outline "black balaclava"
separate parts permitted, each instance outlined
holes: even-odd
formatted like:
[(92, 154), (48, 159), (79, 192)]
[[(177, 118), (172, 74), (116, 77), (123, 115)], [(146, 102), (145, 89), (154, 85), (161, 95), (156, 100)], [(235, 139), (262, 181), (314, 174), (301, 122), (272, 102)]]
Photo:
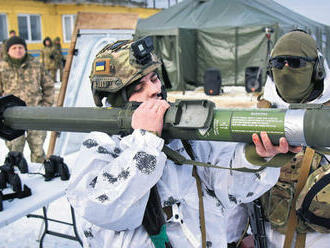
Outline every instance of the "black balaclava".
[[(289, 66), (285, 66), (281, 69), (271, 68), (277, 90), (283, 100), (289, 103), (295, 103), (304, 102), (311, 94), (314, 88), (315, 82), (313, 82), (312, 78), (314, 62), (307, 62), (306, 66), (299, 68), (292, 68)], [(275, 45), (271, 55), (272, 59), (278, 56), (295, 56), (317, 58), (317, 48), (315, 40), (309, 35), (300, 31), (293, 31), (286, 34), (279, 39)]]

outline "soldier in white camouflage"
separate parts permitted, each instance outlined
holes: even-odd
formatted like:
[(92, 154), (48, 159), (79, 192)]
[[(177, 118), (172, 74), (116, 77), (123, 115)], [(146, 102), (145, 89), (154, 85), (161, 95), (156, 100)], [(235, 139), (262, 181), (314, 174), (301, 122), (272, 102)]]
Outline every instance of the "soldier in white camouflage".
[(52, 40), (48, 37), (46, 37), (43, 42), (44, 46), (44, 47), (40, 52), (40, 61), (44, 66), (54, 81), (55, 83), (56, 79), (56, 55), (57, 53), (55, 48), (53, 45)]
[[(90, 78), (95, 104), (101, 107), (104, 99), (113, 107), (118, 107), (135, 102), (141, 103), (132, 116), (131, 127), (135, 130), (129, 135), (109, 135), (105, 133), (92, 132), (83, 143), (67, 188), (66, 195), (79, 218), (78, 223), (83, 234), (83, 247), (98, 248), (118, 247), (125, 248), (167, 248), (171, 247), (198, 248), (223, 248), (227, 246), (226, 233), (226, 220), (223, 215), (228, 209), (241, 203), (251, 201), (269, 189), (278, 180), (279, 168), (265, 168), (259, 173), (244, 173), (231, 170), (239, 167), (260, 168), (246, 161), (244, 143), (217, 142), (190, 140), (185, 142), (178, 139), (166, 140), (161, 137), (164, 115), (169, 105), (165, 98), (165, 91), (156, 71), (161, 65), (160, 61), (152, 52), (153, 47), (151, 37), (146, 37), (136, 41), (119, 41), (108, 45), (99, 52), (93, 62)], [(258, 157), (271, 157), (279, 153), (286, 153), (289, 147), (285, 137), (281, 139), (280, 146), (273, 146), (266, 133), (255, 139)], [(179, 165), (163, 151), (165, 142), (168, 148), (183, 158), (190, 158), (199, 162), (227, 166), (230, 170), (202, 167), (197, 168), (190, 165)]]
[[(52, 106), (54, 99), (54, 82), (45, 69), (39, 62), (26, 52), (26, 44), (23, 38), (16, 36), (9, 39), (6, 43), (8, 56), (4, 60), (0, 62), (0, 96), (12, 94), (22, 99), (29, 106)], [(45, 153), (43, 149), (43, 145), (46, 135), (46, 131), (28, 131), (26, 136), (22, 136), (9, 142), (7, 140), (6, 145), (10, 151), (14, 151), (23, 152), (25, 143), (27, 141), (31, 151), (31, 162), (43, 162), (45, 158)]]

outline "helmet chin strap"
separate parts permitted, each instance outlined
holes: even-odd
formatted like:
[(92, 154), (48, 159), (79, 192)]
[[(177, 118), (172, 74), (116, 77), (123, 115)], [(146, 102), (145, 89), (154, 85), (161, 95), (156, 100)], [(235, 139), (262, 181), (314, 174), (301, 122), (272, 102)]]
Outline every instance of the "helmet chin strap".
[(127, 103), (128, 102), (128, 98), (126, 88), (123, 88), (121, 91), (121, 95), (124, 102)]
[(162, 96), (160, 97), (164, 100), (167, 100), (167, 93), (166, 88), (164, 84), (162, 84), (161, 87), (161, 93), (157, 94), (157, 96)]

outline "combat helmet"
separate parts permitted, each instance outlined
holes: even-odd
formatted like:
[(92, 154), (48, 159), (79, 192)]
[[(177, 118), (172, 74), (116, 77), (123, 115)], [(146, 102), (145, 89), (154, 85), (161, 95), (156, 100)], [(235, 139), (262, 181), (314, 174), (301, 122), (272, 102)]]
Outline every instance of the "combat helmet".
[(138, 83), (141, 78), (160, 67), (161, 63), (157, 56), (152, 53), (153, 48), (152, 37), (146, 37), (136, 41), (128, 40), (121, 40), (107, 45), (97, 54), (93, 62), (90, 77), (92, 91), (95, 104), (100, 107), (103, 106), (102, 100), (105, 96), (112, 106), (119, 106), (128, 101), (129, 96), (133, 92), (133, 88)]

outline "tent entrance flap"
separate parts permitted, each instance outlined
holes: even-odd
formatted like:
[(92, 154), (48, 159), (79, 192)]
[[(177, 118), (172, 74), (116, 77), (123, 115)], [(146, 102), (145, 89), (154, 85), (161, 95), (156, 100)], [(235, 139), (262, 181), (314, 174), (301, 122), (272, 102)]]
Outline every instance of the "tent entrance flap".
[(203, 86), (203, 77), (205, 70), (211, 67), (220, 70), (222, 77), (222, 85), (229, 86), (239, 86), (245, 84), (245, 72), (246, 68), (251, 66), (260, 67), (265, 77), (268, 50), (269, 43), (273, 44), (278, 30), (278, 25), (274, 24), (269, 26), (274, 31), (271, 36), (271, 40), (269, 42), (264, 32), (265, 26), (254, 26), (226, 28), (218, 28), (203, 30), (199, 30), (197, 35), (198, 39), (197, 44), (198, 49), (197, 60), (197, 69), (199, 86)]

